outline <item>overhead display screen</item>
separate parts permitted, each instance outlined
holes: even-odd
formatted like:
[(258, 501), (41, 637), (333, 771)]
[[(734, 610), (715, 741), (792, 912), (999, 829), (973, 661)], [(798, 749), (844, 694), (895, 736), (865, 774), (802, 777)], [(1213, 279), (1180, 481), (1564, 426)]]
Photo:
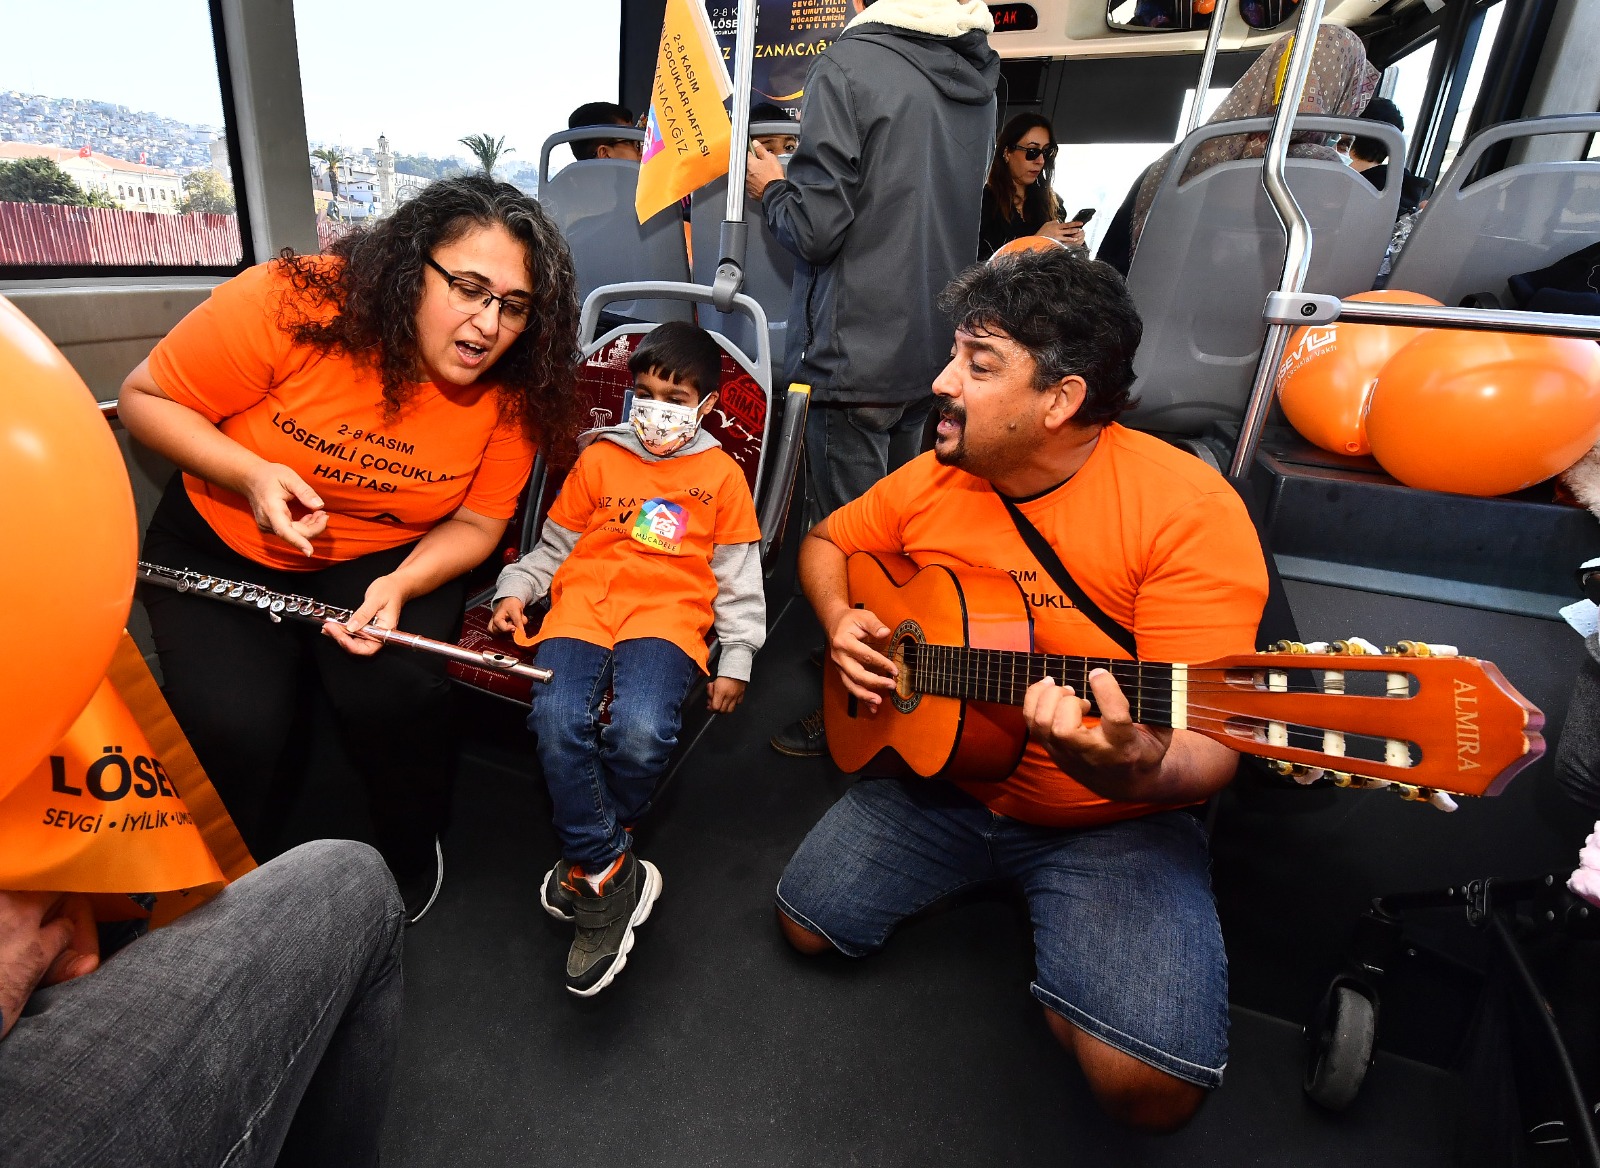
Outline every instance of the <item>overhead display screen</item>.
[(989, 9), (994, 21), (995, 32), (1027, 31), (1036, 30), (1039, 26), (1037, 12), (1031, 4), (1021, 3), (988, 4)]

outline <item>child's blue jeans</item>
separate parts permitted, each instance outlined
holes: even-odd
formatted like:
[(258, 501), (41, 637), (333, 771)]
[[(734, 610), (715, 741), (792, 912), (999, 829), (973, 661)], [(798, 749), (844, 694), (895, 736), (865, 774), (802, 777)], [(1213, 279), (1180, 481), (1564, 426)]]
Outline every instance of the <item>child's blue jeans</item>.
[[(535, 686), (528, 726), (538, 739), (537, 749), (554, 808), (554, 824), (562, 842), (564, 858), (591, 873), (600, 873), (631, 845), (626, 830), (643, 813), (674, 749), (681, 723), (681, 706), (701, 669), (685, 652), (669, 641), (652, 637), (626, 640), (609, 649), (576, 639), (552, 638), (537, 646), (537, 664), (552, 670), (552, 682)], [(609, 686), (613, 693), (609, 724), (599, 722), (600, 707)]]

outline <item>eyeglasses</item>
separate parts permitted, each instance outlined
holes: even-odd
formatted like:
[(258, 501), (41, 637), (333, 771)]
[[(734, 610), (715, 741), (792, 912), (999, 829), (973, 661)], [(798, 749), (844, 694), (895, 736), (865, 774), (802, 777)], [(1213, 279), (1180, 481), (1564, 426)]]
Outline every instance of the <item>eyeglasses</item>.
[(1014, 145), (1007, 147), (1007, 151), (1021, 151), (1028, 162), (1036, 161), (1042, 156), (1048, 161), (1053, 161), (1057, 155), (1058, 149), (1057, 144), (1050, 144), (1042, 147)]
[(478, 315), (492, 303), (499, 302), (499, 322), (511, 332), (520, 332), (525, 329), (531, 317), (532, 305), (525, 300), (499, 296), (474, 281), (452, 275), (431, 257), (425, 257), (425, 262), (445, 279), (448, 287), (448, 297), (451, 307), (465, 315)]

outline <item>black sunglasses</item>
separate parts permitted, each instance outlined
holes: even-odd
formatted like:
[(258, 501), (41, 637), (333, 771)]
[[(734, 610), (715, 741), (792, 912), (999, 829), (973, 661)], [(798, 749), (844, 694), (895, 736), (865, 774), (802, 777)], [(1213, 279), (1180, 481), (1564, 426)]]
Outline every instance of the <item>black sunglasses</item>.
[(1058, 148), (1056, 144), (1050, 144), (1043, 147), (1037, 146), (1029, 146), (1013, 145), (1005, 148), (1009, 151), (1019, 150), (1023, 152), (1025, 159), (1030, 162), (1038, 160), (1042, 156), (1048, 161), (1053, 161), (1057, 154)]
[(472, 280), (452, 275), (431, 257), (425, 257), (425, 262), (446, 280), (449, 291), (449, 302), (454, 309), (467, 315), (476, 315), (493, 303), (498, 301), (500, 306), (499, 318), (502, 325), (512, 332), (520, 332), (528, 325), (533, 305), (523, 299), (510, 299), (496, 294)]

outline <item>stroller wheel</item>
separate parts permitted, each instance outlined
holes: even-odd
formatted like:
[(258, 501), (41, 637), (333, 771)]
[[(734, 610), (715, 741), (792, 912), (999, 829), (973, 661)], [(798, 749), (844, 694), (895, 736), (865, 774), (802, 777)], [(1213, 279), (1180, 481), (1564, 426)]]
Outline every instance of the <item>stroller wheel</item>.
[(1373, 1000), (1349, 982), (1336, 982), (1330, 989), (1319, 1011), (1319, 1024), (1309, 1032), (1308, 1061), (1302, 1089), (1314, 1102), (1330, 1110), (1343, 1110), (1354, 1101), (1372, 1061), (1375, 1040), (1376, 1012)]

